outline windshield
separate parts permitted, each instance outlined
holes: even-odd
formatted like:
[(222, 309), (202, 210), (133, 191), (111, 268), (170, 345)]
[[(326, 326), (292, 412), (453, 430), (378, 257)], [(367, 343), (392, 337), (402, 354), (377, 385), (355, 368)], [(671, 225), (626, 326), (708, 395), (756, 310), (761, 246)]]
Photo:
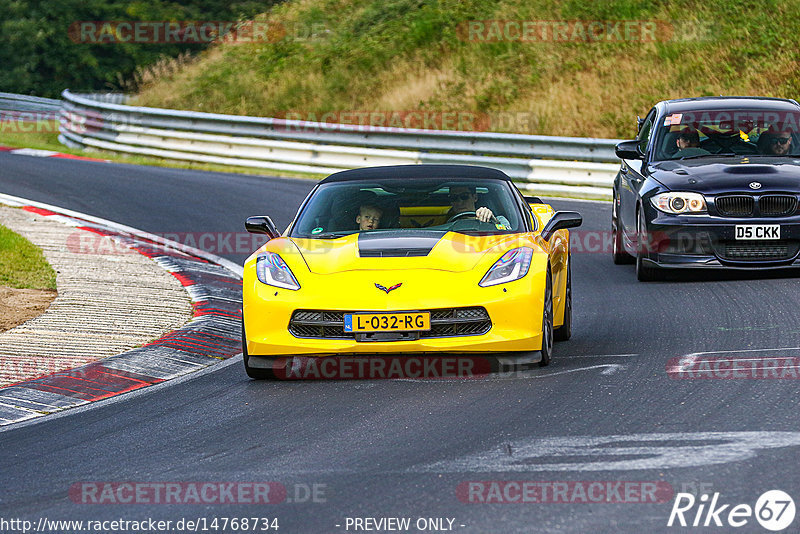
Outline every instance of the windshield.
[[(290, 233), (292, 237), (331, 239), (359, 232), (384, 231), (404, 232), (421, 229), (442, 232), (450, 231), (471, 234), (487, 234), (524, 232), (524, 223), (510, 183), (504, 181), (472, 179), (410, 179), (392, 178), (370, 181), (333, 182), (320, 185), (300, 214)], [(492, 211), (489, 223), (476, 219), (476, 213), (481, 207)]]
[(667, 160), (710, 157), (717, 155), (746, 155), (751, 156), (794, 157), (800, 154), (800, 145), (798, 137), (800, 114), (793, 112), (778, 111), (767, 109), (729, 109), (727, 110), (700, 110), (670, 114), (658, 125), (654, 159), (659, 160)]

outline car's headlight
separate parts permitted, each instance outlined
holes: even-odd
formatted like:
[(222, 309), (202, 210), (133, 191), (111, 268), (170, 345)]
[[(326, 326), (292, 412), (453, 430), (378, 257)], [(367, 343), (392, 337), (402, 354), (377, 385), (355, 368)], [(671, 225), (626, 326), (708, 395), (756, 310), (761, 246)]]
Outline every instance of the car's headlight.
[(530, 266), (533, 253), (532, 248), (523, 247), (514, 249), (508, 251), (498, 260), (494, 264), (487, 272), (479, 283), (479, 286), (486, 287), (509, 282), (520, 279), (526, 275)]
[(704, 213), (708, 210), (703, 195), (697, 193), (681, 192), (668, 192), (657, 194), (650, 199), (653, 206), (661, 211), (672, 214), (685, 214)]
[(256, 266), (256, 271), (258, 279), (263, 283), (269, 285), (286, 289), (295, 290), (300, 289), (300, 285), (295, 278), (289, 267), (279, 255), (275, 253), (268, 252), (258, 256)]

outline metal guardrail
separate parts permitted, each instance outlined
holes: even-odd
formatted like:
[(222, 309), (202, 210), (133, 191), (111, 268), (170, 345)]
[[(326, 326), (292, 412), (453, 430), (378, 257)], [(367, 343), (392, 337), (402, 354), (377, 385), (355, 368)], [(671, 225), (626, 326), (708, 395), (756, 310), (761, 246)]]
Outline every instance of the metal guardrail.
[(57, 113), (61, 106), (61, 101), (59, 100), (8, 93), (0, 92), (0, 112), (8, 113), (9, 112), (17, 115), (21, 115), (26, 113), (35, 114)]
[(492, 133), (427, 130), (321, 123), (273, 118), (253, 117), (129, 106), (124, 95), (80, 95), (64, 90), (61, 114), (60, 141), (70, 146), (153, 156), (176, 160), (204, 162), (272, 170), (325, 174), (362, 166), (426, 163), (455, 163), (491, 166), (503, 170), (515, 180), (520, 188), (539, 194), (559, 194), (579, 197), (610, 198), (610, 187), (618, 168), (614, 154), (616, 140)]

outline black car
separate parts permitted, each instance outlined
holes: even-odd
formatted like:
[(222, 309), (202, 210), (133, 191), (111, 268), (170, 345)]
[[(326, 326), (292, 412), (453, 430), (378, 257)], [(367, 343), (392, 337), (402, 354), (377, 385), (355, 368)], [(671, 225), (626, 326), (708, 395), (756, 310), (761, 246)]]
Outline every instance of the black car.
[(657, 103), (640, 123), (637, 139), (617, 144), (616, 153), (622, 162), (613, 187), (612, 228), (614, 263), (635, 262), (638, 280), (654, 280), (667, 268), (717, 268), (758, 269), (800, 266), (800, 214), (797, 207), (800, 190), (800, 106), (795, 100), (747, 97), (707, 97), (665, 101)]

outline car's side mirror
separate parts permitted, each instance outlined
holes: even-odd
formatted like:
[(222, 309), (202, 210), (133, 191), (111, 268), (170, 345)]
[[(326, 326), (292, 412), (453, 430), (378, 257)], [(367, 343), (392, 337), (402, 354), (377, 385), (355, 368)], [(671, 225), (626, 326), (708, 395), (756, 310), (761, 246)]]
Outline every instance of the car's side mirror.
[(621, 159), (643, 159), (644, 155), (639, 148), (639, 140), (632, 140), (630, 141), (624, 141), (616, 145), (615, 150), (616, 156)]
[(251, 217), (248, 217), (245, 223), (246, 230), (251, 233), (264, 234), (268, 235), (270, 239), (280, 237), (280, 233), (272, 220), (267, 216), (255, 216)]
[(547, 223), (542, 230), (541, 235), (544, 240), (548, 241), (556, 231), (563, 229), (578, 227), (582, 224), (583, 219), (580, 213), (569, 211), (557, 211)]

